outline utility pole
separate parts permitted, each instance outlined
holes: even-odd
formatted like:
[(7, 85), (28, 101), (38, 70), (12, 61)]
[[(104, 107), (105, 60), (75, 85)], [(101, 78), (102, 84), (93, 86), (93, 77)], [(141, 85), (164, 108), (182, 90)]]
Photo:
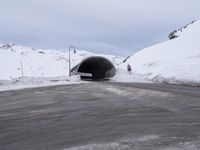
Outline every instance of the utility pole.
[(24, 77), (24, 74), (22, 61), (21, 59), (20, 64), (21, 68), (22, 78)]
[(71, 71), (70, 73), (71, 69), (71, 57), (70, 52), (72, 48), (75, 52), (76, 49), (75, 46), (70, 46), (69, 49), (69, 76), (71, 76)]

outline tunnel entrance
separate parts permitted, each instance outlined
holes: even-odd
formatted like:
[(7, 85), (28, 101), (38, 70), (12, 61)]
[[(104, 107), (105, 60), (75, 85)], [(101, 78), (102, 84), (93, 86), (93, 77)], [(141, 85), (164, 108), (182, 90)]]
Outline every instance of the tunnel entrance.
[(87, 58), (81, 62), (78, 66), (78, 67), (77, 71), (80, 76), (82, 80), (88, 80), (86, 79), (95, 80), (100, 80), (109, 79), (113, 77), (115, 75), (116, 71), (116, 70), (112, 62), (107, 59), (107, 58), (95, 56), (93, 56), (88, 58)]

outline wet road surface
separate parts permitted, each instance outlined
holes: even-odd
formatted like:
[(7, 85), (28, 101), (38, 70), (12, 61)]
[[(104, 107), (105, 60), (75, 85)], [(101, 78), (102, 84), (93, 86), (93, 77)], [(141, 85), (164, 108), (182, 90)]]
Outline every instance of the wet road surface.
[(113, 150), (118, 149), (127, 150), (132, 149), (147, 150), (160, 149), (164, 150), (171, 149), (177, 150), (181, 149), (196, 150), (200, 149), (200, 101), (199, 88), (183, 86), (156, 85), (148, 84), (104, 83), (98, 82), (76, 85), (58, 86), (50, 87), (29, 89), (23, 90), (0, 92), (0, 150), (74, 150), (78, 149), (82, 150), (91, 149), (97, 150), (106, 149)]

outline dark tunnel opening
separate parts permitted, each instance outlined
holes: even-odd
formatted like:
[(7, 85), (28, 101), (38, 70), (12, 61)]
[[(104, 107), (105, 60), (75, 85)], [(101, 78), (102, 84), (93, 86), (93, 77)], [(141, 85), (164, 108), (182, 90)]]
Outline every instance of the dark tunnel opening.
[(116, 71), (116, 70), (112, 62), (107, 59), (103, 57), (93, 57), (95, 56), (87, 58), (80, 63), (77, 71), (80, 76), (82, 80), (88, 80), (86, 79), (95, 80), (100, 80), (109, 79), (113, 77), (115, 75)]

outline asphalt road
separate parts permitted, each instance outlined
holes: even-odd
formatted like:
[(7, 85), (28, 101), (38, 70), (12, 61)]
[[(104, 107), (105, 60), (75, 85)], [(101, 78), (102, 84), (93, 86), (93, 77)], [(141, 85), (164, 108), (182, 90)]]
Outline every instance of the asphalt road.
[(179, 86), (152, 84), (135, 84), (99, 82), (76, 85), (58, 86), (4, 92), (0, 92), (0, 150), (78, 150), (94, 150), (113, 150), (117, 149), (128, 150), (169, 150), (183, 150), (200, 150), (200, 88), (196, 87)]

